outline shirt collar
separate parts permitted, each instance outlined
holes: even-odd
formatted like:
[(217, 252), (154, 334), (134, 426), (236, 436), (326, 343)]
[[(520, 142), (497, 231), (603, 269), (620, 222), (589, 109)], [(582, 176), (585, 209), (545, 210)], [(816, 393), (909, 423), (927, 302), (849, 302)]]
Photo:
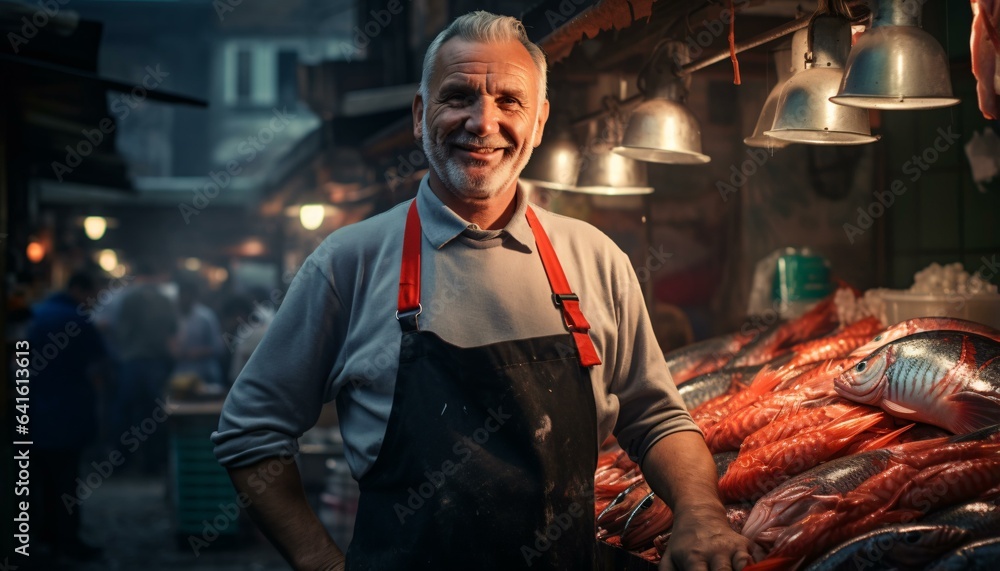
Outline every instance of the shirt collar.
[[(416, 199), (423, 233), (436, 249), (440, 249), (467, 229), (470, 224), (443, 203), (431, 189), (429, 185), (429, 175), (425, 175), (420, 183)], [(505, 227), (503, 234), (513, 239), (530, 251), (534, 250), (535, 240), (531, 229), (527, 222), (526, 213), (528, 203), (524, 187), (518, 183), (516, 190), (516, 208), (511, 219)]]

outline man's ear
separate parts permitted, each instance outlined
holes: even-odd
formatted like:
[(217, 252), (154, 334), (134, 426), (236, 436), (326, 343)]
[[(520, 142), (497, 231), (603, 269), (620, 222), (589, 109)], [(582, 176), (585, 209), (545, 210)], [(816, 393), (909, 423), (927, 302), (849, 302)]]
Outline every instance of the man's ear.
[(538, 147), (542, 140), (543, 131), (549, 115), (550, 106), (547, 98), (543, 103), (539, 111), (538, 120), (538, 126), (536, 130), (534, 139), (532, 143), (533, 147)]
[(418, 91), (415, 95), (412, 105), (413, 125), (413, 134), (415, 139), (419, 140), (422, 138), (423, 124), (422, 125), (423, 117), (423, 106), (424, 104), (421, 93)]

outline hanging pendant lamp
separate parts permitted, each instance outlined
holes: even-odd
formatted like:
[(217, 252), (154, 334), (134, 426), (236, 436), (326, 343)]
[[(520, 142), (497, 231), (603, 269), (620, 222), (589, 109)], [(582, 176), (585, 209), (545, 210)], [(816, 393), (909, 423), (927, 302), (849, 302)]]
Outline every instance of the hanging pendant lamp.
[(519, 177), (525, 181), (540, 187), (557, 190), (573, 190), (577, 182), (581, 160), (579, 147), (568, 132), (569, 126), (564, 129), (556, 126), (555, 133), (551, 136), (545, 135), (541, 143), (533, 152), (531, 158)]
[(809, 47), (811, 58), (806, 65), (806, 69), (796, 74), (786, 82), (779, 98), (773, 126), (765, 135), (791, 142), (819, 145), (854, 145), (874, 142), (879, 138), (871, 135), (868, 110), (833, 104), (829, 99), (837, 93), (843, 74), (843, 66), (850, 48), (851, 36), (850, 24), (847, 18), (827, 13), (820, 13), (813, 17), (808, 29)]
[[(577, 185), (571, 190), (581, 193), (603, 195), (633, 195), (650, 194), (655, 189), (648, 185), (647, 167), (643, 162), (612, 152), (612, 148), (620, 137), (621, 126), (619, 113), (615, 107), (602, 123), (600, 130), (595, 122), (590, 124), (587, 149), (582, 158)], [(606, 105), (611, 100), (605, 100)]]
[(747, 146), (765, 148), (783, 148), (789, 146), (791, 142), (767, 136), (763, 133), (772, 127), (781, 91), (787, 81), (797, 72), (805, 69), (805, 57), (808, 50), (808, 33), (806, 29), (795, 31), (790, 45), (772, 52), (777, 73), (777, 83), (768, 94), (757, 121), (752, 135), (745, 138), (744, 142)]
[(871, 28), (860, 36), (850, 54), (839, 92), (830, 100), (838, 104), (856, 107), (892, 110), (907, 109), (933, 109), (957, 104), (960, 100), (953, 96), (949, 71), (949, 61), (944, 49), (932, 36), (920, 28), (922, 3), (911, 0), (878, 0), (874, 2), (874, 20)]
[(648, 98), (631, 113), (620, 144), (612, 149), (617, 154), (643, 161), (672, 164), (704, 164), (710, 161), (710, 157), (702, 153), (700, 122), (683, 103), (687, 95), (689, 79), (682, 79), (674, 73), (675, 67), (689, 62), (687, 46), (680, 41), (662, 41), (657, 47), (652, 57), (640, 74), (640, 88)]

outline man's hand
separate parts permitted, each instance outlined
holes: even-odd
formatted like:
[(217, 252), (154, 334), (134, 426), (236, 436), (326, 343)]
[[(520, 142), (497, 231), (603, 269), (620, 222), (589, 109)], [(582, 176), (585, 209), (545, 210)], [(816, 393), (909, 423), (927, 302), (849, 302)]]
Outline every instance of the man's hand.
[(724, 508), (718, 496), (715, 465), (702, 437), (698, 432), (688, 431), (671, 434), (656, 442), (643, 459), (641, 469), (653, 491), (670, 506), (675, 516), (668, 547), (660, 566), (660, 571), (739, 571), (746, 565), (763, 556), (763, 551), (748, 539), (733, 531), (728, 524)]
[(691, 570), (738, 571), (755, 560), (763, 558), (763, 550), (747, 538), (733, 531), (724, 516), (720, 518), (718, 513), (712, 510), (701, 513), (690, 510), (681, 514), (675, 514), (675, 519), (667, 550), (662, 559), (659, 567), (659, 571)]

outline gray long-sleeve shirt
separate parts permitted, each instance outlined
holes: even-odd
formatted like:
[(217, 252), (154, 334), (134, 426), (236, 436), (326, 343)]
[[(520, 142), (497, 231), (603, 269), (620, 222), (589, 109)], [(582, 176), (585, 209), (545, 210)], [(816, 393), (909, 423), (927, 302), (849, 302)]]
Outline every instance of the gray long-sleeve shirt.
[[(407, 201), (385, 213), (333, 232), (308, 258), (295, 277), (269, 329), (235, 383), (225, 403), (218, 430), (212, 436), (218, 461), (229, 467), (244, 466), (295, 448), (295, 439), (316, 423), (322, 404), (336, 399), (347, 458), (356, 479), (367, 473), (379, 453), (393, 401), (401, 331), (395, 316)], [(638, 281), (627, 256), (604, 234), (585, 222), (534, 208), (592, 327), (590, 334), (603, 364), (588, 369), (597, 406), (599, 442), (613, 431), (633, 459), (641, 459), (656, 441), (672, 432), (697, 430), (680, 399), (653, 334)], [(509, 340), (566, 333), (560, 310), (553, 304), (550, 288), (525, 217), (526, 197), (519, 187), (516, 212), (504, 230), (490, 233), (469, 224), (442, 203), (430, 189), (425, 176), (416, 198), (422, 222), (422, 307), (420, 326), (457, 345), (468, 347)]]

